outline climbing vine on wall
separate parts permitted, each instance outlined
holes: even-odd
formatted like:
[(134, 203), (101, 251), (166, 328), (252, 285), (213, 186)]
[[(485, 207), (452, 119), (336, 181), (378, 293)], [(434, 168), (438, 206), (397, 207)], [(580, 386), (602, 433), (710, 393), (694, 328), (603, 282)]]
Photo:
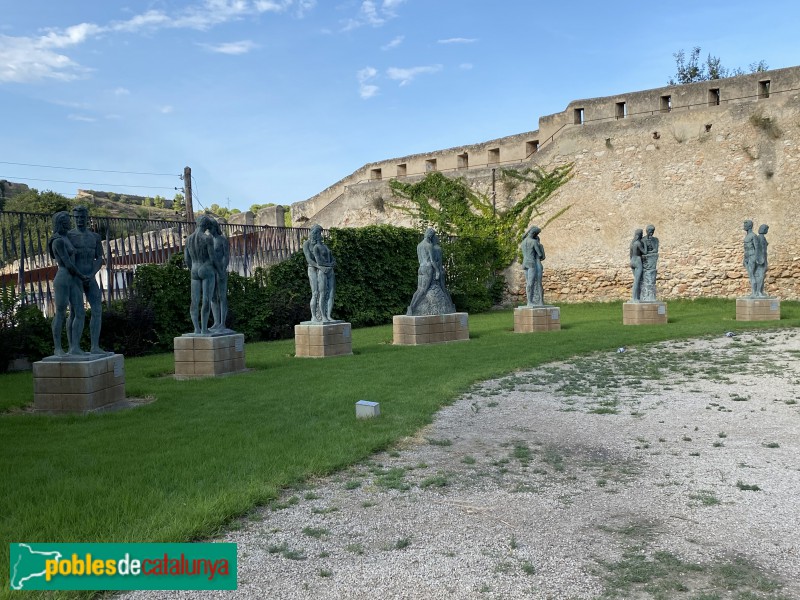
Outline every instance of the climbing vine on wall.
[[(510, 264), (517, 254), (520, 241), (533, 216), (542, 216), (541, 208), (557, 189), (566, 183), (572, 176), (573, 162), (548, 171), (535, 167), (520, 170), (500, 169), (500, 177), (508, 189), (530, 188), (523, 198), (506, 210), (495, 210), (490, 196), (474, 192), (463, 178), (449, 178), (438, 172), (429, 173), (418, 183), (408, 183), (392, 180), (390, 186), (395, 196), (407, 199), (412, 207), (392, 206), (416, 218), (424, 228), (432, 227), (441, 234), (462, 237), (497, 240), (497, 268), (504, 268)], [(542, 227), (565, 212), (566, 207), (548, 219)]]

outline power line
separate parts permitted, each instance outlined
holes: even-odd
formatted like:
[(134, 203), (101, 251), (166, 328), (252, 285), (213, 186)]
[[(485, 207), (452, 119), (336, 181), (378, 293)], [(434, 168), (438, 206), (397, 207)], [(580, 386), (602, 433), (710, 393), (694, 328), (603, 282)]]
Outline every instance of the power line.
[(207, 209), (202, 203), (199, 198), (199, 194), (197, 192), (197, 185), (196, 178), (191, 174), (192, 184), (193, 182), (192, 194), (193, 200), (196, 200), (199, 206), (205, 210)]
[(59, 166), (22, 163), (0, 161), (0, 164), (44, 168), (69, 170), (120, 174), (125, 174), (144, 175), (159, 176), (180, 177), (174, 173), (167, 174), (163, 173), (141, 172), (124, 171), (81, 168)]
[(82, 185), (105, 186), (130, 188), (139, 189), (154, 189), (171, 190), (175, 188), (160, 186), (148, 186), (138, 185), (120, 184), (91, 182), (86, 182), (63, 180), (42, 179), (0, 175), (0, 178), (11, 180), (34, 181), (56, 183), (66, 183)]

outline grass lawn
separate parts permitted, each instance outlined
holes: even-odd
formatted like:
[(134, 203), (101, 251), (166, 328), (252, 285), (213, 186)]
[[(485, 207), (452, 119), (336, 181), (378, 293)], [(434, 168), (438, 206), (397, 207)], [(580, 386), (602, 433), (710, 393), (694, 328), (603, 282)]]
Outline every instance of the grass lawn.
[[(587, 352), (735, 330), (800, 326), (800, 302), (783, 302), (781, 322), (737, 323), (733, 300), (670, 301), (668, 326), (621, 326), (621, 303), (561, 305), (562, 331), (514, 335), (511, 310), (470, 316), (471, 341), (423, 347), (392, 347), (391, 325), (353, 331), (353, 356), (324, 359), (295, 359), (293, 340), (246, 345), (248, 373), (214, 380), (176, 381), (168, 377), (174, 367), (171, 354), (125, 360), (128, 397), (156, 397), (156, 402), (128, 411), (98, 415), (57, 417), (15, 413), (13, 409), (32, 402), (33, 388), (31, 373), (0, 375), (0, 410), (10, 411), (0, 417), (0, 597), (8, 592), (8, 555), (10, 542), (174, 542), (201, 539), (214, 534), (230, 520), (275, 498), (278, 490), (356, 462), (429, 424), (436, 410), (453, 399), (475, 381)], [(381, 418), (361, 421), (355, 419), (354, 403), (361, 398), (381, 402)]]

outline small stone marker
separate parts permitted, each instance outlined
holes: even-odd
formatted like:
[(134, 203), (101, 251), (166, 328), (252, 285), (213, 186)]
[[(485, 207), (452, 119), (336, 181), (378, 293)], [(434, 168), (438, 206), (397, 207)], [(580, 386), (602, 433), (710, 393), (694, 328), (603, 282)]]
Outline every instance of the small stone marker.
[(356, 418), (371, 418), (380, 416), (380, 407), (379, 403), (365, 400), (360, 400), (355, 404), (356, 408)]

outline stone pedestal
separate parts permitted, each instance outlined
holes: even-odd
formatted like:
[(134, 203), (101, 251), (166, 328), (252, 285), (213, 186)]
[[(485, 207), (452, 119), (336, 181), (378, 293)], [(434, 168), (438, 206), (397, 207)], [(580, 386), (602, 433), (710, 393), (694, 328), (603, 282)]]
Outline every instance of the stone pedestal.
[(398, 345), (419, 345), (469, 340), (468, 313), (447, 313), (449, 314), (419, 316), (397, 315), (393, 316), (393, 344)]
[(629, 325), (658, 324), (664, 324), (668, 323), (667, 306), (665, 302), (655, 301), (657, 302), (625, 302), (623, 305), (623, 325)]
[(755, 321), (780, 320), (780, 300), (774, 297), (766, 298), (745, 298), (736, 298), (736, 321)]
[(538, 307), (529, 307), (525, 306), (516, 308), (514, 312), (514, 331), (518, 333), (526, 333), (542, 331), (560, 330), (560, 308), (555, 306), (546, 305)]
[(125, 400), (125, 384), (124, 357), (118, 353), (93, 358), (91, 354), (87, 357), (48, 357), (33, 364), (34, 398), (34, 410), (39, 411), (57, 413), (86, 413), (104, 409)]
[(323, 324), (307, 322), (295, 325), (295, 356), (316, 358), (348, 355), (352, 355), (351, 324), (346, 322), (330, 323)]
[(245, 370), (244, 334), (230, 334), (211, 336), (193, 335), (189, 334), (174, 338), (175, 377), (180, 379), (189, 378), (212, 377), (236, 373)]

